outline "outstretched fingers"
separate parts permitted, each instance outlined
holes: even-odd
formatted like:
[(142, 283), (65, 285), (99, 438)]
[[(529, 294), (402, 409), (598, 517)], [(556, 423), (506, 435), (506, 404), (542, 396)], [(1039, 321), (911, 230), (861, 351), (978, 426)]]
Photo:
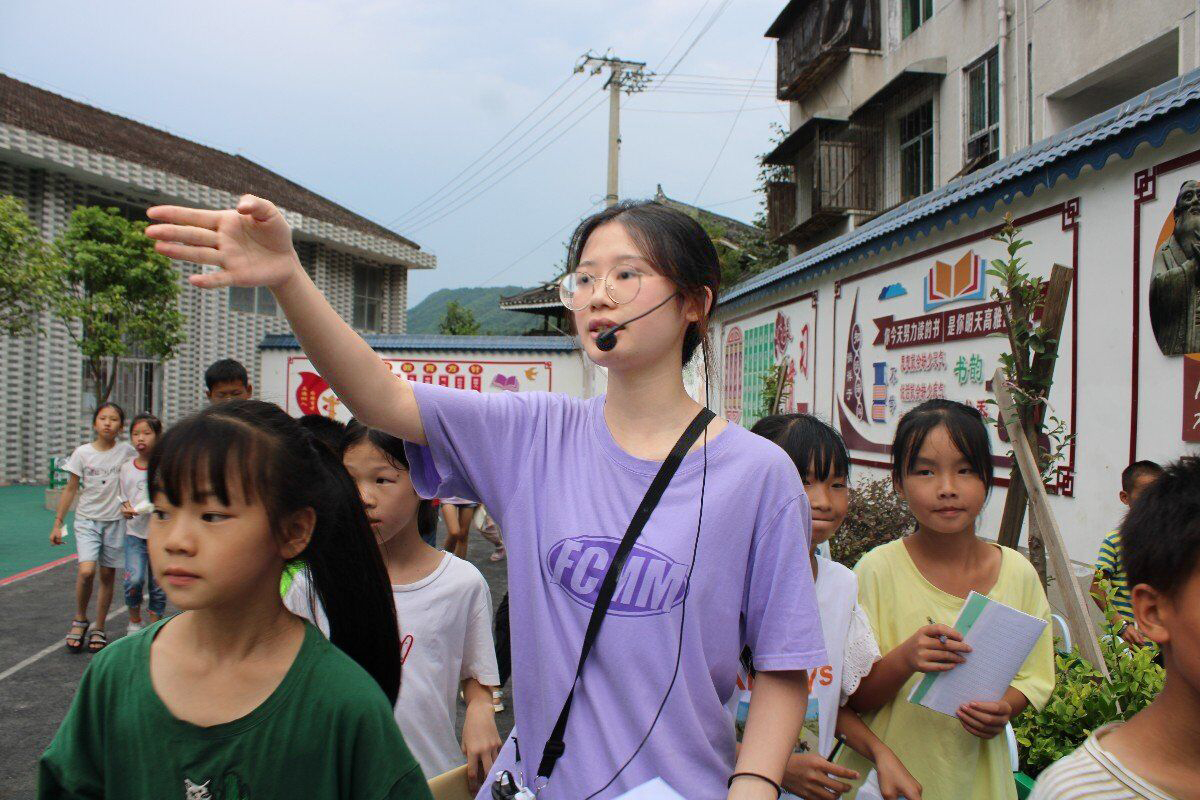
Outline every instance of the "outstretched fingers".
[(157, 252), (170, 258), (200, 264), (221, 265), (222, 259), (221, 253), (215, 248), (199, 246), (192, 246), (170, 241), (155, 241), (155, 248)]
[(147, 227), (145, 232), (148, 237), (156, 240), (210, 248), (216, 248), (218, 244), (218, 234), (213, 230), (206, 228), (185, 225), (169, 224), (155, 224)]
[(220, 218), (220, 212), (216, 211), (169, 205), (153, 206), (147, 210), (147, 216), (156, 222), (199, 227), (215, 231), (218, 226)]

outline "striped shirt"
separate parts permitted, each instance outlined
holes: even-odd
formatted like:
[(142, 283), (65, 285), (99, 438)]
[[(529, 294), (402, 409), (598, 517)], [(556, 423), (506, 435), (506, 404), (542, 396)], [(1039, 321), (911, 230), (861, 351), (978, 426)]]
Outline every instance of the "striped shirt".
[(1129, 771), (1113, 756), (1100, 746), (1098, 739), (1121, 723), (1114, 723), (1098, 729), (1072, 754), (1058, 761), (1041, 774), (1028, 800), (1175, 800), (1171, 796), (1164, 793)]
[(1096, 564), (1096, 571), (1111, 582), (1114, 594), (1114, 606), (1116, 611), (1131, 622), (1134, 618), (1129, 589), (1121, 557), (1120, 544), (1120, 533), (1118, 529), (1108, 534), (1102, 542)]

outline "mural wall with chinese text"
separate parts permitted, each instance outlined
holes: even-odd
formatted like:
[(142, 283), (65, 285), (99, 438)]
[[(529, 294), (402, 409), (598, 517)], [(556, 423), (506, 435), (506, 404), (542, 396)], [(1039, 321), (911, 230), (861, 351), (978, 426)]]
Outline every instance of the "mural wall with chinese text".
[(783, 384), (779, 407), (782, 412), (811, 411), (814, 401), (817, 309), (814, 295), (806, 295), (781, 306), (729, 321), (721, 327), (722, 342), (719, 356), (722, 379), (721, 410), (732, 421), (750, 427), (758, 420), (770, 399), (764, 391), (767, 376), (772, 369), (780, 368)]

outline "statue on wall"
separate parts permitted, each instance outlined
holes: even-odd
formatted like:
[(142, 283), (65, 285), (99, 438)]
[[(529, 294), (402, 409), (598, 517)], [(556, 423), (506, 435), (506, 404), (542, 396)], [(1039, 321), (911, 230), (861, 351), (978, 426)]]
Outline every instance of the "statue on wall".
[(1174, 232), (1155, 254), (1149, 293), (1150, 321), (1158, 344), (1164, 355), (1172, 356), (1200, 352), (1200, 281), (1197, 274), (1200, 261), (1200, 181), (1188, 180), (1181, 185), (1174, 208)]

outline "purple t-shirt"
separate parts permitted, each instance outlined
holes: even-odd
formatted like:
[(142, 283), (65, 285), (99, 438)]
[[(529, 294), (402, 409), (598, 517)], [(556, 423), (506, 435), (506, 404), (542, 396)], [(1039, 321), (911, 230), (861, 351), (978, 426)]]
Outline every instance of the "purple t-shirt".
[[(628, 558), (608, 615), (584, 669), (565, 736), (566, 750), (540, 800), (582, 800), (609, 781), (646, 735), (672, 678), (693, 546), (698, 549), (687, 598), (680, 672), (661, 716), (639, 754), (598, 798), (612, 798), (659, 775), (689, 800), (723, 799), (734, 762), (734, 728), (724, 704), (734, 690), (740, 651), (749, 644), (759, 671), (799, 670), (827, 663), (809, 563), (810, 511), (796, 468), (777, 446), (732, 424), (707, 443), (707, 476), (702, 529), (695, 545), (704, 454), (699, 448), (686, 456)], [(601, 579), (660, 463), (635, 458), (616, 445), (603, 418), (603, 396), (586, 401), (547, 393), (480, 393), (413, 383), (429, 447), (407, 446), (414, 486), (425, 497), (454, 495), (483, 501), (504, 531), (508, 556), (514, 709), (522, 763), (515, 769), (510, 739), (492, 772), (509, 769), (532, 785), (546, 741), (566, 696)]]

